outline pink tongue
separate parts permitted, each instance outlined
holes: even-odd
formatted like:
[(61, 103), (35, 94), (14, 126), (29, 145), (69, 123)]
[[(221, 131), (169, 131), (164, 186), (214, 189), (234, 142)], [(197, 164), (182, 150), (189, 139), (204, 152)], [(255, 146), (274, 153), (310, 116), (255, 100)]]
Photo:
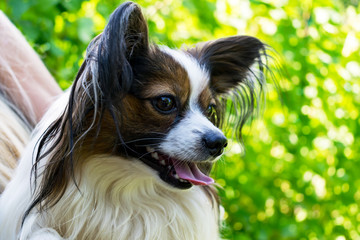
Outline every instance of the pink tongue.
[(173, 164), (175, 168), (176, 172), (181, 179), (183, 179), (187, 180), (193, 184), (196, 185), (208, 185), (214, 183), (214, 180), (206, 175), (200, 171), (196, 164), (192, 163), (186, 163), (173, 160)]

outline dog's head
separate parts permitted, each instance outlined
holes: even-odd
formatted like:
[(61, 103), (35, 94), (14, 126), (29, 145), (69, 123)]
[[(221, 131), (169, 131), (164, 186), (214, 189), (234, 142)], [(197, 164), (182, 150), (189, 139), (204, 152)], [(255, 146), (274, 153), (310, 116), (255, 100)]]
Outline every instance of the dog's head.
[(241, 103), (236, 117), (242, 124), (251, 112), (254, 104), (255, 90), (254, 77), (248, 77), (253, 73), (250, 67), (257, 61), (261, 63), (261, 56), (264, 46), (260, 41), (252, 37), (240, 36), (222, 39), (185, 50), (175, 50), (165, 47), (159, 47), (149, 43), (147, 25), (139, 7), (133, 3), (125, 3), (113, 13), (104, 32), (89, 49), (90, 53), (96, 56), (98, 77), (94, 80), (99, 86), (102, 104), (110, 111), (119, 132), (111, 145), (115, 143), (120, 154), (127, 154), (142, 161), (157, 172), (162, 180), (177, 188), (188, 188), (195, 184), (206, 185), (214, 182), (204, 173), (204, 165), (208, 170), (212, 161), (222, 153), (227, 144), (226, 136), (219, 130), (225, 108), (225, 99), (232, 92), (237, 92)]
[[(45, 169), (42, 185), (43, 194), (39, 194), (38, 202), (57, 192), (63, 192), (67, 182), (71, 177), (71, 172), (63, 169), (75, 169), (78, 164), (75, 154), (110, 154), (122, 156), (132, 161), (142, 161), (160, 177), (160, 181), (178, 189), (186, 189), (194, 185), (206, 185), (214, 182), (208, 175), (214, 160), (221, 155), (227, 144), (227, 139), (220, 130), (226, 121), (240, 136), (241, 128), (253, 111), (264, 83), (262, 75), (263, 64), (262, 60), (265, 55), (265, 45), (256, 38), (245, 36), (235, 36), (201, 44), (182, 50), (175, 50), (165, 47), (159, 47), (149, 43), (147, 24), (137, 4), (129, 2), (123, 4), (112, 14), (104, 32), (93, 40), (87, 50), (87, 55), (73, 85), (66, 111), (45, 133), (39, 143), (39, 147), (36, 163), (49, 154), (52, 163)], [(50, 141), (52, 145), (43, 149)]]

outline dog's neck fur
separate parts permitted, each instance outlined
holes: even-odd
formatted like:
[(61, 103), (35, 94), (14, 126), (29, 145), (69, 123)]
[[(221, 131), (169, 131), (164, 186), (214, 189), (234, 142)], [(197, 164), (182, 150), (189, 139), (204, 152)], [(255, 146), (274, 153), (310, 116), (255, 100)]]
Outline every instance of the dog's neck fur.
[(149, 168), (137, 162), (110, 156), (96, 156), (87, 160), (86, 168), (83, 169), (79, 183), (80, 193), (74, 184), (70, 185), (58, 204), (49, 210), (42, 220), (51, 228), (57, 230), (60, 235), (70, 239), (102, 239), (106, 240), (115, 239), (218, 239), (218, 208), (201, 187), (195, 186), (189, 190), (174, 190), (154, 178), (154, 175)]

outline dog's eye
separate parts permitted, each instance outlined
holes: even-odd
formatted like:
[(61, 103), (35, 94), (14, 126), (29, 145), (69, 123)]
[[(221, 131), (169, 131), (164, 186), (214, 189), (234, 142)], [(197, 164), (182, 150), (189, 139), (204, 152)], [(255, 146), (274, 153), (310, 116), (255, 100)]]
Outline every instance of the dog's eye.
[(161, 96), (152, 100), (152, 103), (155, 109), (162, 113), (167, 114), (172, 113), (175, 109), (176, 111), (176, 103), (173, 97), (171, 96)]
[(207, 109), (207, 113), (208, 117), (212, 117), (215, 113), (216, 111), (215, 110), (215, 106), (216, 108), (215, 104), (210, 104)]

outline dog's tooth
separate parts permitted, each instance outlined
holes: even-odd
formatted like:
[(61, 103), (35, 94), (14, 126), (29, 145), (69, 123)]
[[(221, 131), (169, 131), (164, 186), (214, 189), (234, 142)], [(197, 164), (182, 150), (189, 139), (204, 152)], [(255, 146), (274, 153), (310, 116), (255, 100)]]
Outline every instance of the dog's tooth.
[(175, 174), (174, 176), (176, 179), (180, 179), (178, 175), (179, 174)]
[(165, 160), (161, 160), (160, 163), (160, 164), (165, 166), (166, 165)]
[(159, 160), (159, 157), (157, 152), (154, 152), (151, 154), (154, 159)]
[(149, 153), (155, 152), (155, 149), (149, 146), (146, 147), (147, 152), (151, 152)]

